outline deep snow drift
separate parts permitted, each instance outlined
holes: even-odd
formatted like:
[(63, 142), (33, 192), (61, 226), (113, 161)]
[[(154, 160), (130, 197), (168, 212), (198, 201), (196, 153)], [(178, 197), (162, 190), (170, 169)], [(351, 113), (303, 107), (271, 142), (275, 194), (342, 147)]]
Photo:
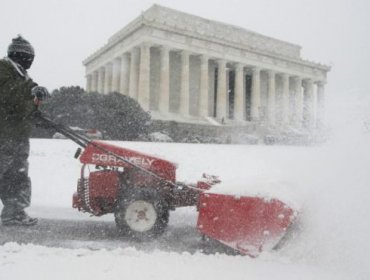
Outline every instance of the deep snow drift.
[[(160, 156), (178, 163), (178, 180), (195, 182), (203, 172), (220, 176), (224, 183), (214, 190), (238, 195), (253, 194), (268, 197), (277, 197), (301, 209), (300, 220), (293, 235), (279, 251), (267, 252), (256, 259), (241, 256), (213, 255), (168, 252), (156, 249), (142, 250), (133, 246), (123, 248), (97, 250), (56, 248), (10, 243), (0, 246), (0, 279), (19, 279), (26, 276), (31, 279), (121, 279), (130, 277), (136, 279), (315, 279), (370, 279), (370, 269), (367, 264), (370, 257), (369, 235), (370, 231), (370, 172), (370, 133), (363, 127), (363, 120), (369, 118), (369, 101), (362, 98), (338, 99), (334, 106), (328, 109), (330, 122), (332, 126), (331, 138), (326, 144), (308, 147), (278, 146), (218, 145), (176, 144), (122, 142), (116, 144)], [(43, 217), (81, 219), (81, 214), (72, 211), (58, 212), (58, 208), (70, 209), (80, 165), (73, 157), (76, 145), (68, 140), (42, 140), (34, 139), (31, 143), (30, 170), (33, 182), (33, 206), (48, 209), (48, 213), (42, 213)], [(171, 225), (195, 224), (196, 212), (191, 209), (185, 211), (184, 220), (171, 220)], [(69, 213), (67, 218), (56, 213)], [(31, 206), (30, 213), (37, 213)], [(86, 214), (82, 219), (90, 219)]]

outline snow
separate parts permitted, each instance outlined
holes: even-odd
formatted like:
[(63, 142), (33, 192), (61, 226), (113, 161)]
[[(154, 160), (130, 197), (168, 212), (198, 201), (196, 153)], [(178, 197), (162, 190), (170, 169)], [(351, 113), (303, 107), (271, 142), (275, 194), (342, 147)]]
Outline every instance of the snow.
[[(342, 108), (340, 117), (330, 120), (333, 126), (332, 137), (328, 143), (316, 146), (213, 145), (193, 144), (126, 142), (115, 142), (115, 144), (165, 158), (178, 164), (178, 181), (197, 182), (203, 172), (220, 176), (222, 183), (211, 191), (237, 195), (257, 195), (268, 199), (276, 197), (300, 210), (300, 216), (294, 232), (280, 250), (263, 253), (259, 258), (253, 258), (223, 254), (206, 254), (188, 249), (195, 236), (189, 237), (189, 230), (196, 225), (196, 211), (192, 208), (176, 210), (171, 216), (168, 230), (175, 247), (161, 245), (156, 241), (141, 246), (136, 243), (113, 241), (105, 243), (92, 240), (70, 240), (69, 246), (47, 246), (28, 243), (22, 244), (8, 242), (0, 246), (0, 279), (129, 279), (288, 279), (370, 279), (370, 270), (368, 263), (370, 256), (370, 187), (370, 133), (363, 130), (364, 113), (369, 120), (367, 107), (363, 109), (364, 99), (355, 99), (351, 104), (346, 98), (338, 99), (334, 112)], [(33, 201), (29, 213), (45, 219), (112, 222), (111, 215), (98, 218), (80, 213), (71, 208), (71, 199), (79, 176), (80, 163), (72, 157), (77, 147), (72, 141), (55, 139), (50, 140), (31, 139), (30, 173), (33, 183)], [(334, 109), (328, 108), (329, 113)]]
[[(322, 277), (330, 276), (327, 273), (306, 265), (298, 265), (291, 267), (288, 263), (265, 260), (266, 261), (256, 261), (240, 257), (230, 257), (218, 255), (205, 256), (199, 253), (194, 254), (184, 253), (170, 253), (155, 251), (149, 254), (141, 252), (134, 248), (116, 249), (109, 251), (104, 249), (97, 251), (82, 249), (75, 249), (49, 248), (32, 245), (19, 245), (12, 242), (3, 246), (0, 255), (2, 264), (0, 268), (2, 279), (20, 279), (24, 277), (41, 280), (52, 279), (58, 280), (63, 279), (108, 279), (112, 280), (117, 279), (174, 279), (178, 280), (199, 279), (271, 279), (272, 273), (276, 273), (273, 279), (329, 279)], [(312, 278), (301, 278), (308, 274)]]

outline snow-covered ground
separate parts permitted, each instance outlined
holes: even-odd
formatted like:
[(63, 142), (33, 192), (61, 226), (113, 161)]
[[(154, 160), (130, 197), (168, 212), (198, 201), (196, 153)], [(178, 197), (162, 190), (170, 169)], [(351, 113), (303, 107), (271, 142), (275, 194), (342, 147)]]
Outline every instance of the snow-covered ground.
[[(256, 259), (220, 254), (207, 255), (193, 250), (187, 250), (188, 232), (181, 234), (181, 230), (195, 226), (197, 214), (192, 208), (178, 210), (171, 214), (169, 231), (176, 231), (180, 250), (165, 249), (154, 242), (146, 248), (133, 243), (115, 241), (110, 246), (84, 246), (77, 241), (73, 246), (48, 247), (32, 244), (5, 243), (0, 246), (0, 279), (125, 279), (285, 279), (369, 279), (370, 236), (370, 133), (364, 131), (361, 114), (343, 115), (338, 119), (334, 119), (332, 137), (328, 143), (318, 146), (305, 147), (283, 146), (219, 145), (119, 142), (115, 144), (160, 156), (178, 163), (178, 180), (195, 182), (203, 172), (219, 175), (223, 182), (215, 191), (240, 195), (249, 194), (279, 198), (301, 210), (299, 225), (291, 238), (279, 251), (266, 252)], [(80, 163), (72, 157), (77, 145), (68, 140), (51, 140), (31, 139), (30, 173), (33, 183), (33, 201), (29, 213), (45, 219), (66, 220), (102, 220), (111, 224), (113, 217), (92, 218), (71, 209), (71, 198), (76, 186), (76, 181), (79, 176)], [(352, 104), (356, 112), (359, 101), (349, 105), (345, 100), (342, 108), (344, 113)]]

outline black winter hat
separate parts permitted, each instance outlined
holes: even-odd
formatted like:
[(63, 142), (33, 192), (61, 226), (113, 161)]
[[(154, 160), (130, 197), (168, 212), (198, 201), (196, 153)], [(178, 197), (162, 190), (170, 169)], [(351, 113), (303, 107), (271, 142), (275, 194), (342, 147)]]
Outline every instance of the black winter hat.
[(12, 53), (16, 52), (21, 53), (25, 53), (33, 56), (35, 55), (34, 50), (34, 49), (31, 44), (20, 35), (17, 36), (19, 37), (12, 39), (12, 43), (9, 45), (8, 50), (8, 56)]

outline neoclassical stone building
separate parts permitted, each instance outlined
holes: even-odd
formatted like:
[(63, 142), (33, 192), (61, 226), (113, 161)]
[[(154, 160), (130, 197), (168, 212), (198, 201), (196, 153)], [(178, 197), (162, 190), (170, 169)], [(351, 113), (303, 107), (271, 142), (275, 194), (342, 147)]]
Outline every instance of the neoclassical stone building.
[(86, 90), (104, 93), (116, 91), (136, 99), (146, 111), (150, 111), (154, 119), (175, 120), (179, 121), (231, 125), (240, 125), (254, 123), (268, 125), (272, 127), (290, 127), (313, 129), (319, 126), (323, 115), (326, 77), (330, 67), (304, 60), (300, 56), (301, 46), (269, 37), (238, 27), (206, 19), (157, 5), (154, 5), (110, 38), (107, 44), (84, 60), (87, 82)]

